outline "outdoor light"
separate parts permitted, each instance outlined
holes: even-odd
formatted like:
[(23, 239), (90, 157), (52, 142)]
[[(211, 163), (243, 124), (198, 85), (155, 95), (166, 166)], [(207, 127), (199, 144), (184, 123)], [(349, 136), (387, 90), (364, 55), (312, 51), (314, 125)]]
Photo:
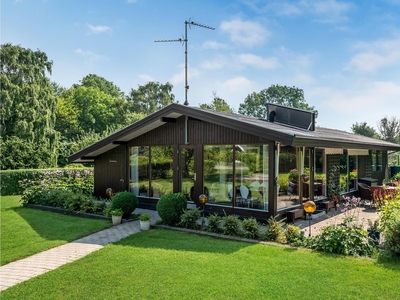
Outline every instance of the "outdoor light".
[(307, 214), (308, 214), (309, 218), (309, 236), (311, 236), (311, 220), (312, 214), (316, 209), (316, 205), (313, 201), (309, 200), (304, 205), (304, 209)]
[(204, 221), (205, 209), (205, 205), (208, 201), (208, 199), (207, 195), (203, 194), (202, 193), (199, 197), (199, 201), (203, 206), (202, 224), (202, 229), (204, 226)]

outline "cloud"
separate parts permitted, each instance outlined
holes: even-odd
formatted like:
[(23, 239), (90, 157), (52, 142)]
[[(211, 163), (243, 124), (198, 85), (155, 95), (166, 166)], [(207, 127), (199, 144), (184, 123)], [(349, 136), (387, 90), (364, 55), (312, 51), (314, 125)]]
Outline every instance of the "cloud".
[(359, 53), (355, 54), (347, 65), (345, 69), (347, 70), (359, 72), (369, 72), (371, 73), (383, 68), (388, 67), (392, 67), (400, 64), (400, 38), (389, 40), (383, 40), (375, 41), (371, 43), (366, 43), (364, 42), (356, 44), (353, 48), (360, 51)]
[[(178, 73), (174, 74), (172, 78), (168, 81), (174, 85), (182, 83), (186, 82), (185, 81), (185, 74), (184, 65), (182, 64), (180, 65), (179, 66), (180, 70)], [(197, 77), (200, 73), (197, 69), (188, 67), (187, 76), (188, 80), (192, 78)]]
[(235, 19), (231, 21), (222, 21), (220, 27), (222, 31), (230, 35), (230, 39), (237, 44), (242, 45), (248, 47), (252, 47), (256, 45), (260, 45), (267, 41), (270, 36), (271, 35), (269, 31), (262, 27), (261, 23), (250, 21), (243, 21), (240, 19)]
[(240, 54), (234, 56), (236, 61), (240, 64), (245, 65), (247, 65), (262, 69), (274, 69), (278, 67), (280, 65), (278, 61), (275, 57), (267, 58), (263, 58), (259, 56), (252, 54)]
[(207, 49), (211, 49), (216, 50), (223, 49), (227, 48), (227, 46), (221, 43), (219, 43), (215, 41), (205, 41), (201, 47), (201, 49), (205, 50)]
[(239, 91), (249, 90), (253, 85), (251, 81), (244, 77), (240, 76), (241, 77), (236, 77), (228, 80), (222, 83), (221, 86), (226, 89), (230, 91), (238, 92)]
[(146, 82), (150, 82), (154, 81), (153, 77), (149, 76), (151, 75), (143, 74), (139, 74), (138, 77), (144, 81)]
[(272, 12), (276, 15), (281, 16), (295, 16), (308, 14), (315, 16), (317, 22), (326, 23), (335, 23), (347, 21), (347, 17), (345, 15), (353, 6), (353, 4), (347, 2), (332, 0), (301, 0), (296, 2), (282, 1), (268, 1), (267, 4), (260, 4), (260, 1), (254, 0), (246, 0), (244, 3), (256, 12), (260, 14), (264, 14)]
[(87, 59), (86, 62), (91, 63), (101, 60), (105, 59), (107, 57), (105, 56), (96, 54), (89, 50), (76, 49), (74, 52), (79, 55), (86, 58)]
[(201, 66), (203, 69), (212, 70), (220, 69), (225, 66), (229, 65), (229, 61), (228, 60), (225, 56), (222, 55), (218, 55), (218, 56), (211, 60), (207, 60), (202, 63)]
[(111, 31), (111, 28), (107, 26), (97, 25), (99, 26), (94, 26), (90, 24), (87, 24), (87, 25), (89, 29), (89, 34), (98, 34)]

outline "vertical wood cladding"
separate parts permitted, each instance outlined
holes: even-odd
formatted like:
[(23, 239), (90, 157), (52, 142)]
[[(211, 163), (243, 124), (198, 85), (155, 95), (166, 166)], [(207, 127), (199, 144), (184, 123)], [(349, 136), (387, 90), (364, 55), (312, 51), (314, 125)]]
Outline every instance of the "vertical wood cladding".
[[(259, 137), (214, 124), (192, 119), (187, 120), (187, 134), (188, 144), (194, 145), (201, 144), (239, 144), (260, 143)], [(185, 137), (186, 133), (185, 126), (185, 117), (180, 117), (176, 123), (165, 123), (164, 125), (146, 133), (130, 141), (129, 146), (150, 145), (162, 145), (185, 144)]]
[(107, 188), (112, 188), (114, 192), (125, 191), (129, 187), (127, 187), (129, 179), (127, 175), (127, 170), (129, 162), (127, 158), (127, 148), (125, 145), (121, 145), (103, 154), (96, 158), (95, 162), (94, 175), (94, 193), (96, 197), (107, 198), (106, 191)]

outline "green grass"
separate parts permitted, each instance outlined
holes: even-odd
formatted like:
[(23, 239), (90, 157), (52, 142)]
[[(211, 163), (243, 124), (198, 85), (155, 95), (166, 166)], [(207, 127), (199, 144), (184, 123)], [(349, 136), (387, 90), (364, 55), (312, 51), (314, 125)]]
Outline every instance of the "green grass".
[(61, 214), (23, 207), (19, 201), (21, 196), (1, 196), (1, 265), (11, 262), (71, 241), (111, 226), (111, 222), (107, 220), (98, 220), (69, 216)]
[(10, 288), (2, 293), (2, 299), (197, 299), (359, 299), (398, 299), (400, 292), (400, 259), (377, 260), (338, 256), (284, 247), (221, 240), (178, 232), (158, 229), (148, 232), (140, 232), (93, 253), (79, 260)]

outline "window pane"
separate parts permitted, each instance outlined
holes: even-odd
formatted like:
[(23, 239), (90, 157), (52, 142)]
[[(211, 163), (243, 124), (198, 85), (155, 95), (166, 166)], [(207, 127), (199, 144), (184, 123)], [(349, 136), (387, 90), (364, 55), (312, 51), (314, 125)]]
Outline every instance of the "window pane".
[(181, 164), (180, 164), (182, 183), (181, 189), (182, 193), (186, 195), (187, 200), (193, 200), (194, 180), (194, 149), (192, 148), (186, 149), (188, 148), (182, 148), (181, 151)]
[(315, 154), (315, 159), (314, 190), (314, 195), (315, 199), (321, 198), (325, 197), (325, 180), (326, 176), (325, 173), (324, 152), (322, 149), (316, 149)]
[(298, 204), (298, 187), (299, 175), (297, 170), (296, 149), (290, 146), (286, 146), (281, 148), (279, 159), (279, 175), (278, 177), (280, 186), (279, 187), (279, 191), (277, 207), (279, 210), (288, 208)]
[(130, 191), (134, 193), (137, 196), (148, 197), (153, 196), (149, 192), (149, 147), (131, 147), (130, 150)]
[(349, 156), (349, 168), (348, 166), (349, 174), (349, 190), (356, 190), (357, 188), (357, 156), (353, 155)]
[(219, 146), (204, 146), (204, 185), (209, 191), (209, 203), (213, 203), (223, 205), (232, 206), (233, 184), (232, 177), (233, 179), (233, 149), (232, 145), (221, 145)]
[(153, 197), (158, 198), (167, 193), (173, 193), (173, 150), (172, 146), (151, 146), (151, 188), (153, 193)]

